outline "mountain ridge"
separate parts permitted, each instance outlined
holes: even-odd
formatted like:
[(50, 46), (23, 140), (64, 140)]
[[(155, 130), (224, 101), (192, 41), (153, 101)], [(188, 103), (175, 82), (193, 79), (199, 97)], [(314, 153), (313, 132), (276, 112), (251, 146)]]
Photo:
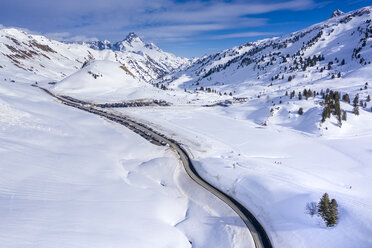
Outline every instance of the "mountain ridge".
[(144, 47), (147, 47), (151, 49), (162, 50), (155, 45), (156, 44), (146, 42), (139, 36), (134, 32), (129, 32), (128, 34), (123, 40), (115, 42), (112, 42), (108, 40), (98, 41), (83, 42), (83, 44), (87, 44), (93, 49), (98, 50), (102, 50), (109, 49), (115, 51), (126, 51), (129, 47), (133, 47), (133, 44), (136, 43)]
[[(275, 37), (248, 43), (210, 55), (191, 60), (179, 57), (163, 51), (154, 44), (145, 42), (132, 31), (120, 42), (112, 43), (108, 40), (79, 44), (67, 44), (51, 40), (39, 35), (32, 35), (16, 29), (0, 29), (0, 64), (2, 72), (6, 71), (5, 67), (9, 66), (15, 69), (21, 69), (49, 79), (60, 80), (80, 69), (84, 62), (95, 59), (115, 61), (122, 64), (139, 79), (153, 83), (161, 83), (170, 88), (176, 88), (196, 90), (201, 87), (215, 87), (224, 91), (228, 90), (235, 91), (243, 84), (250, 85), (257, 80), (262, 83), (274, 85), (292, 78), (307, 77), (311, 74), (318, 78), (330, 78), (341, 72), (341, 76), (349, 71), (371, 63), (371, 38), (372, 34), (371, 19), (372, 6), (368, 6), (348, 13), (343, 13), (337, 10), (333, 13), (334, 17), (304, 29), (279, 37)], [(179, 84), (179, 78), (183, 75), (187, 75), (188, 79)], [(341, 66), (343, 59), (346, 64)], [(328, 70), (330, 62), (332, 68)], [(229, 88), (225, 85), (235, 86)]]
[[(166, 77), (164, 84), (168, 87), (196, 90), (207, 87), (217, 90), (226, 90), (237, 91), (240, 86), (246, 89), (249, 85), (261, 84), (272, 85), (288, 82), (289, 77), (298, 79), (303, 78), (300, 82), (305, 82), (307, 77), (310, 80), (331, 78), (338, 73), (344, 74), (370, 64), (372, 60), (372, 27), (371, 23), (372, 15), (372, 7), (370, 6), (340, 15), (309, 27), (280, 37), (275, 37), (248, 43), (210, 55), (200, 58), (182, 72), (177, 72)], [(178, 79), (188, 77), (180, 85)]]

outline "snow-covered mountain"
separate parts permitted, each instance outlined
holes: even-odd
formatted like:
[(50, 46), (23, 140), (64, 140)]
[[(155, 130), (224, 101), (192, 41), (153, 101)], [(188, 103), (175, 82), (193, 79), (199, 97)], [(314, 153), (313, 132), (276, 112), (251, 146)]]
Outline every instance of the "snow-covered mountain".
[[(7, 75), (12, 80), (16, 80), (18, 75), (20, 78), (26, 71), (30, 72), (27, 78), (34, 80), (60, 80), (80, 69), (84, 63), (90, 60), (108, 60), (118, 62), (125, 66), (136, 78), (147, 82), (159, 78), (184, 66), (189, 64), (189, 60), (163, 51), (155, 45), (151, 43), (146, 43), (133, 33), (129, 34), (126, 39), (119, 43), (113, 44), (107, 41), (88, 44), (68, 44), (51, 40), (39, 35), (33, 35), (21, 30), (10, 28), (10, 29), (0, 29), (0, 69), (3, 75)], [(111, 50), (103, 48), (111, 48)]]
[(229, 91), (243, 94), (247, 94), (245, 90), (253, 85), (261, 85), (272, 86), (279, 85), (290, 88), (294, 83), (301, 84), (307, 84), (313, 81), (343, 77), (370, 64), (372, 60), (372, 7), (371, 6), (347, 13), (335, 11), (330, 19), (300, 31), (283, 36), (252, 42), (214, 54), (200, 58), (185, 70), (174, 74), (167, 77), (166, 85), (177, 88), (198, 89), (207, 87), (213, 90), (224, 92)]
[[(134, 69), (141, 71), (142, 74), (146, 74), (146, 70), (142, 70), (143, 67), (153, 68), (153, 71), (156, 73), (157, 77), (152, 76), (150, 75), (151, 78), (155, 78), (162, 76), (171, 72), (177, 69), (180, 69), (187, 66), (191, 64), (189, 60), (185, 58), (178, 57), (173, 54), (165, 52), (158, 47), (153, 43), (148, 43), (144, 41), (137, 35), (131, 31), (123, 41), (112, 43), (106, 40), (104, 41), (98, 41), (87, 43), (91, 48), (98, 50), (111, 50), (117, 52), (123, 52), (117, 58), (118, 62), (128, 63), (132, 65)], [(141, 57), (145, 58), (145, 62), (141, 61), (143, 60)]]
[[(17, 248), (36, 243), (38, 247), (58, 248), (80, 244), (85, 247), (232, 247), (251, 247), (250, 236), (244, 225), (232, 210), (193, 183), (179, 165), (178, 156), (165, 147), (155, 147), (130, 130), (87, 113), (59, 103), (39, 89), (27, 84), (36, 82), (58, 94), (98, 103), (149, 98), (162, 99), (173, 104), (166, 107), (154, 106), (104, 109), (129, 116), (180, 142), (190, 154), (197, 170), (203, 178), (250, 209), (267, 231), (274, 247), (319, 247), (372, 248), (372, 168), (370, 164), (372, 157), (372, 90), (370, 86), (372, 82), (372, 6), (347, 13), (336, 11), (325, 21), (289, 35), (253, 42), (192, 61), (171, 56), (133, 34), (117, 44), (106, 41), (87, 44), (66, 44), (15, 29), (0, 29), (0, 168), (0, 217), (5, 225), (0, 226), (0, 240), (4, 247)], [(317, 203), (325, 191), (340, 204), (337, 226), (328, 229), (319, 216), (305, 214), (307, 204)], [(324, 122), (321, 117), (327, 108), (345, 114), (341, 124), (333, 112)]]

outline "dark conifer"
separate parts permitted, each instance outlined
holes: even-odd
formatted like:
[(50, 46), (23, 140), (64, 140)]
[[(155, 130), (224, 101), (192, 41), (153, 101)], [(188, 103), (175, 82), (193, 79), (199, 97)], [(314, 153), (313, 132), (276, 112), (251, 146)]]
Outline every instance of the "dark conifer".
[(329, 215), (326, 220), (326, 225), (329, 227), (335, 226), (337, 224), (338, 218), (338, 205), (336, 200), (334, 199), (332, 199), (330, 204), (329, 211)]
[(359, 115), (359, 109), (358, 105), (359, 99), (359, 94), (357, 94), (354, 99), (353, 102), (353, 112), (355, 115)]
[(318, 215), (324, 220), (325, 220), (329, 217), (330, 213), (330, 207), (331, 203), (329, 199), (329, 197), (327, 193), (325, 193), (320, 200), (318, 204)]
[(301, 106), (298, 111), (298, 114), (301, 115), (303, 114), (303, 108)]
[(347, 115), (346, 111), (343, 111), (342, 114), (342, 119), (343, 121), (347, 121)]
[(350, 103), (350, 98), (348, 94), (347, 93), (342, 96), (343, 101), (348, 102), (346, 103)]

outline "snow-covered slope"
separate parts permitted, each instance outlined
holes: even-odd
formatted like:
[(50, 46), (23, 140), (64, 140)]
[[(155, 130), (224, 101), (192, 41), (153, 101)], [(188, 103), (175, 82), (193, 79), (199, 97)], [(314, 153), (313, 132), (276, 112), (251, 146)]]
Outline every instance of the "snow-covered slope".
[[(53, 92), (62, 95), (66, 95), (86, 100), (91, 100), (103, 102), (107, 102), (127, 100), (146, 99), (160, 99), (169, 98), (164, 91), (136, 78), (128, 69), (118, 62), (113, 62), (105, 60), (95, 60), (89, 62), (80, 70), (57, 83), (52, 88)], [(182, 92), (177, 92), (177, 94), (185, 94)]]
[(51, 86), (50, 85), (42, 84), (43, 87), (49, 87), (56, 94), (69, 96), (84, 100), (103, 103), (114, 102), (119, 102), (133, 100), (144, 102), (150, 102), (154, 100), (162, 100), (172, 104), (203, 103), (209, 103), (214, 101), (223, 100), (224, 96), (213, 97), (212, 100), (208, 94), (192, 94), (188, 92), (163, 89), (151, 84), (145, 82), (135, 77), (133, 73), (120, 63), (106, 60), (94, 60), (85, 64), (83, 68)]
[[(48, 80), (60, 80), (80, 69), (85, 62), (91, 60), (107, 60), (119, 62), (127, 68), (139, 79), (146, 81), (157, 79), (171, 72), (189, 64), (189, 60), (177, 57), (172, 54), (164, 52), (153, 44), (144, 43), (138, 36), (131, 34), (122, 42), (118, 45), (118, 49), (110, 50), (97, 50), (90, 48), (91, 44), (67, 44), (51, 40), (39, 35), (32, 35), (17, 29), (0, 29), (0, 72), (3, 77), (11, 80), (24, 79), (37, 81)], [(29, 72), (25, 78), (25, 72)]]
[(59, 80), (81, 68), (84, 61), (99, 57), (103, 58), (107, 56), (103, 54), (100, 56), (93, 50), (86, 47), (74, 44), (70, 45), (50, 40), (42, 36), (36, 35), (31, 35), (23, 31), (12, 28), (10, 29), (4, 29), (0, 30), (0, 76), (6, 79), (18, 81), (25, 80), (30, 81), (53, 80)]
[[(186, 70), (168, 76), (165, 84), (175, 88), (199, 89), (208, 87), (221, 92), (234, 92), (239, 95), (248, 95), (248, 90), (255, 86), (271, 86), (292, 87), (296, 85), (312, 84), (313, 81), (324, 79), (332, 79), (333, 75), (343, 77), (371, 63), (372, 59), (372, 7), (366, 7), (346, 14), (339, 11), (335, 12), (330, 19), (300, 31), (284, 36), (252, 42), (201, 58), (195, 62)], [(181, 78), (183, 83), (178, 83)]]
[(141, 60), (139, 56), (141, 56), (147, 59), (147, 67), (151, 67), (157, 69), (158, 76), (162, 76), (171, 72), (177, 69), (181, 69), (187, 66), (191, 63), (188, 59), (178, 57), (173, 54), (165, 52), (158, 47), (153, 43), (148, 43), (144, 41), (138, 36), (135, 33), (131, 32), (122, 42), (112, 43), (108, 41), (101, 41), (93, 42), (89, 43), (91, 48), (98, 50), (110, 49), (114, 51), (118, 51), (123, 52), (122, 56), (118, 56), (119, 61), (125, 63), (129, 63), (139, 70), (141, 65), (139, 63)]
[[(135, 78), (133, 74), (118, 62), (104, 61), (98, 61), (94, 60), (89, 62), (80, 70), (57, 83), (53, 90), (58, 93), (74, 96), (84, 95), (95, 99), (103, 95), (107, 95), (107, 98), (120, 94), (127, 97), (124, 99), (130, 99), (133, 94), (145, 93), (151, 89), (157, 89), (151, 85), (139, 80)], [(142, 98), (138, 96), (134, 98)]]
[[(265, 100), (222, 108), (202, 108), (173, 106), (168, 109), (155, 108), (151, 109), (122, 109), (123, 113), (133, 116), (188, 146), (192, 154), (199, 173), (210, 182), (227, 193), (234, 196), (249, 208), (261, 222), (271, 238), (274, 247), (299, 248), (321, 247), (366, 248), (372, 247), (372, 179), (371, 154), (372, 140), (372, 114), (364, 111), (358, 116), (351, 115), (342, 128), (332, 128), (332, 133), (321, 137), (307, 133), (307, 117), (294, 114), (296, 128), (272, 123), (265, 127), (256, 124), (256, 120), (270, 113), (261, 107), (265, 104)], [(339, 222), (334, 228), (326, 228), (320, 217), (306, 214), (306, 203), (317, 202), (325, 191), (339, 203)]]
[[(171, 247), (189, 248), (242, 247), (250, 248), (250, 236), (239, 217), (229, 208), (199, 187), (188, 177), (179, 164), (177, 156), (166, 147), (155, 146), (128, 129), (85, 112), (62, 105), (36, 87), (31, 87), (26, 84), (15, 84), (8, 82), (0, 82), (0, 246), (8, 248), (33, 247), (44, 248), (57, 248), (74, 247), (85, 248), (154, 247), (158, 248)], [(225, 216), (230, 216), (224, 221)]]
[[(171, 90), (162, 90), (146, 82), (170, 72), (168, 65), (177, 69), (176, 62), (165, 65), (159, 50), (152, 45), (146, 44), (132, 33), (121, 43), (65, 44), (12, 29), (0, 30), (0, 148), (0, 171), (4, 176), (0, 181), (0, 217), (8, 224), (0, 227), (0, 243), (10, 247), (18, 247), (36, 243), (39, 247), (67, 247), (79, 243), (83, 247), (121, 246), (188, 247), (204, 247), (242, 247), (249, 244), (246, 231), (234, 214), (206, 195), (204, 191), (193, 185), (177, 168), (175, 158), (166, 149), (154, 147), (123, 128), (56, 103), (38, 89), (18, 82), (38, 83), (44, 86), (53, 79), (57, 82), (50, 88), (57, 93), (100, 102), (145, 98), (163, 99), (173, 102), (174, 106), (115, 109), (150, 125), (185, 145), (192, 156), (199, 173), (213, 184), (237, 198), (255, 214), (267, 231), (275, 247), (357, 247), (368, 248), (372, 246), (372, 187), (371, 180), (372, 114), (370, 101), (372, 77), (372, 47), (371, 6), (350, 13), (334, 12), (330, 19), (289, 35), (250, 43), (199, 59), (187, 69), (170, 74), (161, 83)], [(305, 215), (306, 202), (317, 202), (325, 191), (338, 200), (339, 206), (339, 222), (334, 228), (326, 228), (320, 217)], [(341, 100), (340, 107), (348, 116), (340, 126), (335, 115), (321, 123), (326, 95), (332, 91), (349, 94), (351, 100), (358, 95), (359, 115), (353, 114), (353, 103)], [(209, 107), (188, 102), (208, 101), (231, 100), (229, 107)], [(151, 209), (144, 215), (138, 215), (137, 209), (145, 211), (144, 204)], [(158, 58), (156, 63), (149, 62), (151, 56)]]

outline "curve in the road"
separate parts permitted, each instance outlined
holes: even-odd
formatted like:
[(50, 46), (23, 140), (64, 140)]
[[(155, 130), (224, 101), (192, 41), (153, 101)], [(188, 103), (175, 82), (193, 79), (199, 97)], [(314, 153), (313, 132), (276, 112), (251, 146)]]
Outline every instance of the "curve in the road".
[(236, 212), (241, 218), (249, 230), (251, 234), (256, 248), (271, 248), (272, 246), (271, 242), (266, 232), (260, 223), (250, 211), (235, 199), (215, 187), (206, 181), (199, 175), (185, 149), (177, 142), (158, 133), (149, 127), (123, 116), (118, 115), (90, 106), (86, 106), (83, 104), (75, 102), (63, 97), (54, 94), (48, 90), (40, 87), (45, 92), (65, 104), (103, 117), (127, 127), (139, 134), (151, 142), (160, 145), (168, 144), (179, 156), (182, 163), (188, 175), (198, 184), (213, 194), (224, 202)]

